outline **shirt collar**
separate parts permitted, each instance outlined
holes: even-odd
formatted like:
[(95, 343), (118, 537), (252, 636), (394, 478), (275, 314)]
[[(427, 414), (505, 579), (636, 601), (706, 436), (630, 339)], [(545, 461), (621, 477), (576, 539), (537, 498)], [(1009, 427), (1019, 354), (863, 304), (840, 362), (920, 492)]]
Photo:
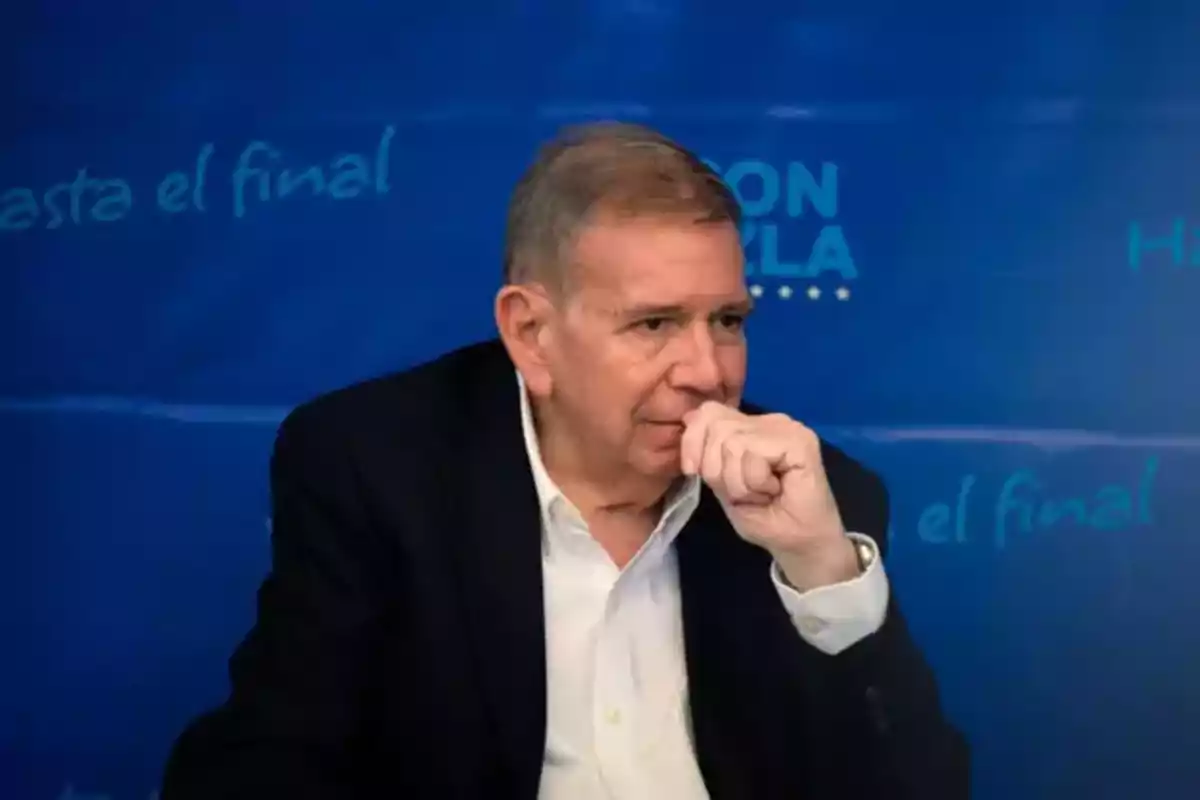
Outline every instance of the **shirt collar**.
[[(518, 372), (517, 380), (520, 397), (521, 422), (524, 441), (539, 502), (543, 525), (547, 524), (558, 506), (569, 508), (578, 517), (578, 511), (549, 476), (542, 459), (533, 418), (531, 403), (522, 377)], [(696, 476), (690, 476), (670, 495), (662, 519), (680, 518), (685, 522), (698, 505), (700, 492), (700, 479)], [(679, 524), (672, 526), (676, 535), (683, 526)]]
[(520, 395), (520, 408), (523, 437), (543, 518), (547, 516), (555, 502), (566, 499), (546, 470), (541, 454), (533, 419), (531, 403), (522, 377), (518, 372), (518, 384)]

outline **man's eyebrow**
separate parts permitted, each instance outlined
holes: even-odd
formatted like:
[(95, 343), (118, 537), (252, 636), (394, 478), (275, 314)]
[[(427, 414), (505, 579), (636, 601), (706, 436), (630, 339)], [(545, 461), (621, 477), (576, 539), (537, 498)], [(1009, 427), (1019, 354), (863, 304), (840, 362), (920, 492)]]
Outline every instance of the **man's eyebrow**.
[(754, 300), (749, 298), (725, 304), (718, 311), (718, 313), (739, 313), (743, 315), (749, 315), (754, 309)]
[(630, 318), (664, 316), (668, 317), (685, 315), (688, 311), (682, 305), (674, 304), (635, 304), (624, 308), (619, 312), (621, 316)]
[[(658, 316), (671, 317), (686, 316), (693, 311), (687, 307), (679, 304), (658, 304), (646, 303), (633, 305), (623, 309), (619, 312), (620, 316), (628, 318), (654, 317)], [(733, 313), (748, 315), (753, 309), (753, 300), (748, 299), (725, 303), (713, 312), (718, 315)]]

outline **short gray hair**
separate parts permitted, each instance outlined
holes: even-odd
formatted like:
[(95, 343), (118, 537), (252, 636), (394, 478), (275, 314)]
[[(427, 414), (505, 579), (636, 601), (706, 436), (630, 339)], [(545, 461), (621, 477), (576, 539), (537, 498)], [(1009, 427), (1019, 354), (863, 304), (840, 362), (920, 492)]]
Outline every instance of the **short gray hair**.
[(614, 122), (597, 122), (567, 128), (540, 149), (535, 160), (517, 183), (508, 207), (504, 256), (504, 278), (507, 283), (541, 282), (560, 289), (564, 287), (566, 251), (586, 223), (601, 214), (622, 217), (662, 216), (688, 218), (696, 222), (741, 222), (738, 201), (719, 175), (692, 152), (656, 131), (640, 125)]

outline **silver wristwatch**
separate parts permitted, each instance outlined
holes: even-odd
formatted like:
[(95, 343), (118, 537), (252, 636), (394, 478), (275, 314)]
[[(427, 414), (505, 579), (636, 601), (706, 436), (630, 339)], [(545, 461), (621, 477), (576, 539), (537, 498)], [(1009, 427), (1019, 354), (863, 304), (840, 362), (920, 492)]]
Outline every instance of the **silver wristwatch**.
[(876, 556), (875, 550), (869, 544), (855, 537), (852, 541), (855, 551), (861, 572), (866, 572), (875, 560)]

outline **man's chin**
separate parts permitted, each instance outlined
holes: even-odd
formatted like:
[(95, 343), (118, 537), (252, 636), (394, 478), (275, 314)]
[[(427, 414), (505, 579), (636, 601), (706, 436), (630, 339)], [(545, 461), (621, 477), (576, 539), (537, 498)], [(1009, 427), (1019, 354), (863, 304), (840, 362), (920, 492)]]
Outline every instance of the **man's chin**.
[(650, 477), (672, 480), (682, 475), (681, 459), (678, 447), (669, 448), (659, 448), (643, 453), (638, 464), (639, 471)]

